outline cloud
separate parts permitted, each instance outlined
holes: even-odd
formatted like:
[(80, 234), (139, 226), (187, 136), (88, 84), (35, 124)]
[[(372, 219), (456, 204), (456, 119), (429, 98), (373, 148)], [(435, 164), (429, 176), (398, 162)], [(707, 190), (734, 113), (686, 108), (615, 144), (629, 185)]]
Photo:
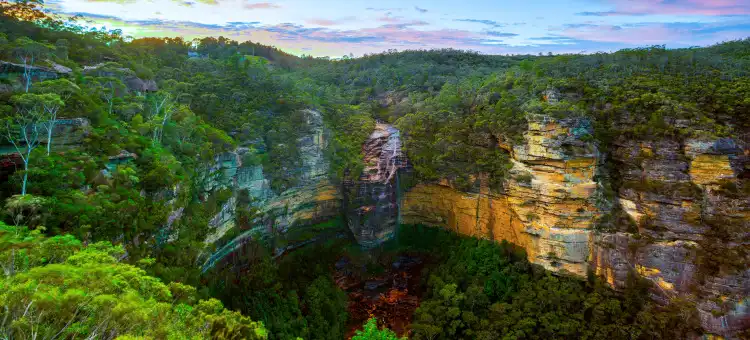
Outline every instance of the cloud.
[(461, 22), (477, 23), (487, 25), (493, 27), (503, 27), (507, 25), (500, 23), (499, 23), (493, 20), (473, 19), (454, 19), (454, 21)]
[(534, 37), (526, 38), (527, 40), (536, 41), (571, 41), (575, 40), (569, 37), (559, 36), (545, 36), (543, 37)]
[(506, 53), (575, 53), (585, 51), (612, 51), (617, 49), (666, 43), (668, 47), (685, 47), (710, 44), (750, 36), (750, 24), (740, 18), (726, 17), (719, 21), (666, 23), (650, 21), (632, 23), (622, 22), (607, 24), (597, 21), (574, 22), (547, 28), (547, 32), (531, 33), (492, 20), (472, 19), (456, 19), (456, 21), (480, 24), (479, 29), (449, 29), (423, 21), (395, 15), (393, 11), (378, 13), (382, 20), (369, 26), (364, 22), (355, 29), (338, 27), (343, 21), (356, 21), (356, 17), (334, 18), (312, 18), (301, 23), (265, 24), (257, 21), (243, 22), (235, 21), (222, 24), (209, 24), (181, 21), (153, 20), (124, 20), (109, 16), (84, 13), (79, 13), (93, 22), (89, 26), (122, 28), (125, 35), (140, 37), (152, 36), (171, 37), (181, 36), (188, 39), (210, 36), (223, 36), (240, 41), (252, 41), (275, 46), (290, 53), (320, 56), (339, 56), (352, 52), (356, 54), (375, 53), (390, 49), (412, 49), (451, 48), (473, 50), (491, 54)]
[(599, 17), (608, 16), (630, 15), (637, 16), (642, 16), (646, 14), (644, 13), (629, 13), (614, 11), (592, 12), (587, 12), (589, 11), (585, 12), (581, 12), (575, 14), (577, 15), (582, 16), (601, 16)]
[(318, 18), (310, 19), (306, 20), (306, 23), (313, 25), (320, 26), (335, 26), (344, 23), (356, 20), (356, 17), (352, 16), (342, 18), (338, 19), (328, 19)]
[(633, 46), (641, 46), (653, 44), (666, 44), (672, 47), (684, 47), (698, 45), (707, 45), (728, 40), (740, 39), (750, 35), (750, 24), (740, 21), (713, 23), (685, 22), (663, 23), (646, 22), (630, 24), (614, 25), (572, 24), (566, 25), (559, 30), (559, 36), (594, 42), (618, 43)]
[(415, 10), (421, 13), (425, 13), (429, 11), (426, 9), (421, 8), (417, 6), (414, 6)]
[(750, 15), (750, 1), (744, 0), (607, 0), (614, 6), (614, 10), (607, 11), (593, 12), (587, 11), (576, 14), (583, 16), (632, 16), (655, 15), (689, 15), (712, 16), (733, 16)]
[(281, 6), (273, 3), (267, 2), (260, 2), (256, 3), (249, 3), (244, 5), (243, 7), (247, 9), (253, 10), (258, 9), (272, 9), (281, 8)]
[(333, 26), (338, 24), (335, 20), (325, 19), (310, 19), (306, 21), (306, 22), (310, 24), (322, 26)]
[(506, 32), (492, 31), (486, 31), (485, 34), (495, 37), (514, 37), (519, 35), (520, 34)]
[(394, 12), (401, 11), (404, 9), (402, 8), (381, 8), (369, 7), (365, 9), (369, 11), (384, 12)]
[(377, 21), (389, 23), (398, 23), (402, 22), (403, 18), (402, 16), (392, 16), (392, 12), (389, 12), (384, 15), (376, 19)]
[(227, 27), (230, 27), (234, 29), (249, 29), (253, 28), (258, 27), (261, 23), (257, 21), (252, 21), (254, 22), (227, 22)]

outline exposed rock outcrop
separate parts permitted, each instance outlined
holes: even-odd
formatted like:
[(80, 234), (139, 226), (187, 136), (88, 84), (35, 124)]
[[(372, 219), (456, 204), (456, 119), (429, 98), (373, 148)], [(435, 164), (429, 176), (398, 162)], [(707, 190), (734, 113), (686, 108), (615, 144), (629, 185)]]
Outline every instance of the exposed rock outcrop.
[[(50, 61), (47, 61), (48, 67), (36, 65), (30, 67), (33, 81), (40, 81), (50, 79), (55, 79), (63, 75), (67, 75), (73, 72), (70, 68), (60, 65)], [(0, 74), (18, 74), (19, 78), (24, 72), (26, 66), (22, 64), (9, 62), (0, 60)]]
[(158, 91), (158, 86), (154, 80), (146, 80), (139, 78), (130, 68), (111, 67), (105, 63), (89, 66), (85, 66), (83, 72), (88, 75), (95, 75), (101, 77), (112, 77), (120, 79), (123, 83), (130, 91), (141, 92), (154, 92)]
[(423, 224), (437, 226), (444, 226), (461, 234), (498, 241), (506, 240), (522, 246), (527, 249), (533, 250), (530, 234), (524, 232), (524, 226), (509, 205), (507, 197), (491, 193), (484, 185), (479, 192), (472, 193), (462, 192), (451, 187), (446, 181), (439, 184), (419, 184), (404, 194), (401, 204), (401, 214), (402, 222), (406, 224)]
[[(206, 172), (207, 176), (204, 180), (204, 192), (214, 192), (223, 188), (232, 190), (233, 195), (222, 207), (220, 211), (210, 222), (213, 231), (206, 241), (209, 245), (223, 237), (228, 232), (236, 228), (237, 208), (254, 208), (260, 210), (260, 215), (249, 230), (239, 231), (233, 239), (218, 249), (210, 261), (215, 261), (242, 245), (243, 240), (249, 238), (254, 234), (269, 235), (283, 234), (298, 226), (325, 221), (341, 214), (341, 198), (337, 187), (328, 180), (328, 163), (323, 154), (326, 144), (326, 132), (319, 112), (312, 110), (305, 110), (310, 133), (297, 141), (302, 159), (302, 169), (297, 169), (300, 176), (297, 185), (278, 194), (271, 189), (270, 181), (263, 171), (262, 164), (246, 164), (243, 160), (254, 150), (246, 148), (239, 148), (234, 151), (220, 155)], [(243, 201), (237, 195), (247, 194), (249, 201), (248, 206), (239, 206)]]
[[(463, 192), (455, 189), (447, 182), (418, 185), (403, 195), (400, 212), (404, 223), (419, 223), (446, 227), (466, 235), (516, 243), (526, 249), (530, 261), (554, 271), (564, 271), (584, 277), (590, 269), (617, 289), (625, 289), (629, 273), (635, 273), (653, 282), (652, 298), (666, 304), (674, 297), (684, 297), (696, 303), (703, 328), (710, 333), (730, 337), (739, 330), (750, 328), (750, 270), (747, 265), (750, 261), (750, 151), (743, 142), (729, 138), (677, 140), (618, 140), (607, 155), (600, 154), (590, 138), (591, 129), (587, 120), (574, 118), (556, 119), (546, 116), (531, 116), (522, 144), (503, 147), (511, 153), (513, 166), (501, 192), (492, 192), (479, 176), (483, 184), (478, 192)], [(614, 162), (614, 174), (604, 174), (600, 164)], [(617, 180), (617, 192), (606, 194), (605, 188)]]
[(696, 300), (703, 328), (714, 334), (729, 336), (735, 331), (750, 327), (750, 314), (747, 309), (750, 284), (750, 210), (745, 172), (748, 162), (748, 150), (735, 140), (725, 138), (712, 140), (688, 140), (681, 142), (671, 140), (647, 141), (618, 141), (611, 161), (617, 163), (623, 181), (616, 199), (635, 227), (631, 232), (600, 233), (592, 240), (593, 250), (590, 262), (596, 273), (604, 277), (616, 288), (623, 288), (629, 271), (633, 270), (654, 283), (653, 297), (663, 303), (676, 296), (691, 296)]
[[(52, 150), (63, 150), (70, 147), (80, 145), (82, 144), (84, 139), (88, 136), (91, 130), (91, 125), (88, 119), (84, 118), (58, 118), (55, 122), (52, 134)], [(49, 142), (46, 134), (40, 134), (39, 138), (42, 144), (46, 144)]]
[(593, 143), (583, 140), (592, 133), (588, 120), (572, 118), (556, 120), (546, 116), (532, 116), (522, 144), (514, 146), (512, 150), (512, 164), (511, 175), (505, 186), (509, 205), (524, 226), (524, 232), (531, 236), (531, 244), (527, 251), (532, 262), (540, 264), (551, 270), (565, 270), (582, 276), (586, 274), (591, 231), (600, 212), (596, 205), (597, 184), (594, 180), (597, 168), (597, 151)]
[(564, 270), (583, 276), (588, 268), (589, 242), (593, 224), (600, 213), (595, 201), (597, 185), (593, 178), (596, 172), (596, 148), (591, 144), (580, 139), (589, 134), (590, 129), (586, 121), (573, 119), (555, 120), (542, 115), (531, 118), (528, 131), (524, 135), (524, 143), (508, 149), (512, 157), (513, 166), (510, 178), (505, 184), (503, 192), (492, 192), (487, 184), (487, 179), (480, 176), (480, 188), (478, 192), (463, 192), (453, 189), (446, 180), (441, 184), (419, 185), (405, 194), (402, 204), (403, 223), (417, 223), (446, 226), (460, 233), (499, 241), (504, 240), (515, 243), (525, 248), (531, 262), (538, 263), (554, 271)]

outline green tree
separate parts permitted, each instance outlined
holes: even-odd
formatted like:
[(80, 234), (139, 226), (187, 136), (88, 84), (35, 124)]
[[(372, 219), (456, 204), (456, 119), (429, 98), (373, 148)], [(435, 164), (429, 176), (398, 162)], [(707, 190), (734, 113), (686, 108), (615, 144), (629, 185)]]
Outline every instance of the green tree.
[[(44, 127), (47, 131), (47, 155), (49, 155), (51, 148), (53, 131), (57, 122), (57, 118), (58, 112), (69, 98), (81, 89), (75, 84), (66, 79), (57, 79), (41, 82), (35, 87), (34, 92), (40, 93), (46, 95), (43, 104), (43, 108), (47, 117), (47, 121), (44, 125)], [(55, 100), (54, 95), (58, 96), (59, 100)]]
[(56, 116), (58, 108), (64, 104), (56, 94), (36, 94), (26, 93), (14, 96), (10, 99), (14, 104), (16, 108), (16, 113), (4, 119), (3, 133), (6, 138), (14, 147), (19, 154), (24, 164), (24, 173), (22, 182), (21, 195), (25, 195), (27, 186), (28, 178), (29, 165), (33, 150), (40, 144), (40, 131), (47, 123), (48, 115), (52, 114)]
[(400, 338), (391, 330), (386, 328), (378, 329), (377, 322), (376, 318), (370, 318), (364, 325), (362, 330), (357, 330), (355, 334), (352, 338), (352, 340), (406, 340), (406, 337)]
[(26, 37), (22, 37), (15, 40), (13, 44), (13, 53), (24, 66), (24, 71), (23, 75), (25, 84), (25, 92), (28, 93), (31, 86), (32, 80), (35, 70), (35, 64), (51, 53), (54, 49), (54, 47), (48, 44), (38, 42)]
[(0, 259), (8, 258), (8, 252), (19, 252), (21, 248), (29, 265), (0, 280), (0, 302), (5, 307), (0, 312), (0, 334), (8, 338), (101, 337), (199, 339), (267, 339), (267, 332), (261, 323), (254, 322), (238, 313), (226, 310), (216, 299), (196, 301), (195, 289), (178, 283), (164, 284), (159, 279), (146, 275), (145, 270), (117, 261), (123, 254), (122, 248), (105, 243), (97, 243), (84, 247), (70, 237), (44, 238), (37, 233), (23, 228), (0, 225)]

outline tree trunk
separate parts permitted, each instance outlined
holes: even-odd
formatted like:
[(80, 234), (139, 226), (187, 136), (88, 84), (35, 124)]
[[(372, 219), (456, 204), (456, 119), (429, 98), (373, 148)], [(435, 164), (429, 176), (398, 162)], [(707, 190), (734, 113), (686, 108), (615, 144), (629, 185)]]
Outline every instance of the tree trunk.
[(34, 63), (34, 59), (33, 54), (30, 58), (32, 63), (28, 64), (27, 62), (27, 58), (24, 58), (24, 75), (26, 79), (25, 90), (26, 93), (28, 93), (30, 88), (32, 72), (33, 72), (32, 68)]
[(28, 175), (28, 157), (25, 161), (24, 159), (24, 175), (22, 183), (22, 195), (26, 195), (26, 190)]
[(47, 149), (47, 156), (51, 155), (50, 154), (51, 147), (52, 143), (52, 132), (54, 128), (56, 117), (53, 117), (48, 123), (48, 130)]

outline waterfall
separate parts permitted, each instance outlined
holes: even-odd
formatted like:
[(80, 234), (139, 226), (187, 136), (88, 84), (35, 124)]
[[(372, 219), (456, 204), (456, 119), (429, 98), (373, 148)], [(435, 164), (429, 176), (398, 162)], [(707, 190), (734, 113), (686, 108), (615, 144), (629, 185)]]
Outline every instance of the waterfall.
[(367, 248), (376, 246), (387, 240), (392, 238), (397, 225), (399, 216), (398, 207), (398, 173), (403, 167), (402, 161), (403, 157), (399, 130), (388, 124), (377, 122), (375, 128), (363, 146), (364, 160), (364, 171), (356, 183), (356, 195), (351, 206), (351, 211), (347, 211), (349, 227), (360, 245)]

